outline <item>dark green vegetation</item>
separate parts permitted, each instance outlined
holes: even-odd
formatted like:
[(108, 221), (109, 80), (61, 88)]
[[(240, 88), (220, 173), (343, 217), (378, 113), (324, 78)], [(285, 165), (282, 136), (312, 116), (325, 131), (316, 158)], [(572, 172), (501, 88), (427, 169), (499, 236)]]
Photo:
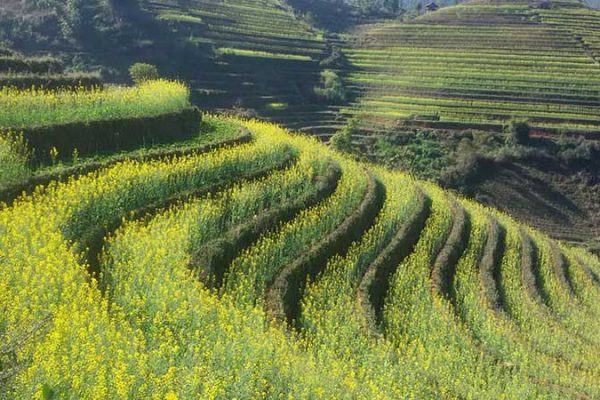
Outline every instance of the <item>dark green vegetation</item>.
[(65, 71), (65, 67), (63, 62), (57, 58), (45, 56), (35, 57), (29, 57), (3, 46), (0, 41), (0, 87), (9, 87), (22, 89), (34, 87), (40, 88), (51, 89), (85, 87), (102, 87), (100, 75), (96, 73), (74, 72)]

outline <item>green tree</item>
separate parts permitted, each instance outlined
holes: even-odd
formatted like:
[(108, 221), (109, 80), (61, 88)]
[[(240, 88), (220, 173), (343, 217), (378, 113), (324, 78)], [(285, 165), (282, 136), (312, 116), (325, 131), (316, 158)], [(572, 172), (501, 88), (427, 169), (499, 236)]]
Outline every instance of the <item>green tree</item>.
[(358, 120), (352, 118), (343, 128), (339, 130), (331, 137), (330, 142), (331, 146), (337, 150), (344, 152), (351, 153), (353, 149), (352, 139), (353, 135), (358, 129)]
[(330, 70), (325, 70), (321, 72), (321, 86), (314, 88), (314, 92), (320, 97), (334, 103), (343, 102), (346, 100), (346, 90), (344, 85), (341, 79), (334, 71)]
[(508, 129), (508, 141), (513, 144), (526, 145), (529, 141), (530, 137), (531, 129), (530, 125), (525, 121), (514, 120), (510, 122)]
[(144, 63), (134, 63), (129, 69), (129, 73), (131, 78), (135, 84), (140, 84), (146, 81), (150, 80), (154, 80), (159, 78), (159, 73), (157, 67), (153, 65)]

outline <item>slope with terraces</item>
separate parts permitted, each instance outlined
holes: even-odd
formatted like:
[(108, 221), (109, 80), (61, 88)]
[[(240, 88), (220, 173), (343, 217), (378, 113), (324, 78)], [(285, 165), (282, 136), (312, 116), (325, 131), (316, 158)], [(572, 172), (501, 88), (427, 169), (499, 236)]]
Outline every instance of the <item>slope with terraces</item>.
[(405, 125), (452, 129), (476, 128), (498, 132), (511, 119), (527, 119), (538, 132), (549, 134), (585, 134), (592, 138), (600, 132), (600, 115), (598, 111), (600, 91), (600, 65), (597, 58), (598, 35), (600, 12), (589, 9), (576, 1), (472, 1), (423, 15), (410, 23), (392, 22), (360, 26), (347, 39), (349, 43), (346, 53), (354, 68), (347, 80), (359, 99), (345, 112), (363, 119), (366, 129), (402, 121)]
[[(552, 240), (497, 211), (482, 206), (403, 173), (357, 162), (304, 135), (297, 135), (269, 123), (206, 115), (184, 138), (151, 146), (145, 137), (132, 138), (129, 149), (114, 147), (96, 155), (92, 150), (61, 165), (44, 158), (47, 179), (35, 185), (23, 181), (22, 191), (0, 189), (4, 204), (0, 210), (0, 395), (13, 399), (48, 398), (186, 399), (199, 398), (357, 398), (390, 399), (523, 398), (578, 399), (599, 397), (600, 260), (585, 251)], [(139, 98), (135, 88), (129, 89), (132, 102), (148, 104), (170, 88), (168, 83), (149, 83), (157, 95)], [(62, 131), (49, 131), (44, 140), (63, 145)], [(120, 114), (132, 104), (114, 103), (113, 114)], [(31, 112), (26, 121), (38, 126), (41, 113)], [(35, 104), (46, 94), (23, 92)], [(80, 107), (88, 107), (85, 93), (78, 92)], [(58, 103), (52, 111), (60, 117), (66, 106)], [(100, 140), (110, 132), (97, 131)]]
[(161, 0), (148, 2), (141, 9), (152, 16), (172, 35), (172, 40), (185, 43), (190, 47), (206, 53), (210, 58), (188, 73), (193, 90), (193, 101), (205, 109), (217, 111), (234, 108), (249, 109), (257, 112), (261, 117), (299, 129), (318, 126), (334, 118), (326, 106), (319, 104), (312, 89), (319, 84), (322, 68), (318, 63), (328, 55), (323, 35), (296, 17), (288, 5), (278, 0), (246, 0), (238, 2), (225, 2), (210, 0), (197, 0), (178, 2)]

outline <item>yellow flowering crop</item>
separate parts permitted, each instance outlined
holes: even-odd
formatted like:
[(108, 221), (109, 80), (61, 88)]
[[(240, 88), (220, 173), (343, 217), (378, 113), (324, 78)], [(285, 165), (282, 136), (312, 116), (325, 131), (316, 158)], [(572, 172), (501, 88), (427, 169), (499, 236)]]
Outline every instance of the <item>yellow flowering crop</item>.
[(88, 88), (80, 88), (73, 90), (48, 91), (39, 89), (20, 90), (6, 87), (0, 89), (0, 128), (20, 128), (83, 121), (152, 115), (178, 110), (189, 106), (189, 89), (182, 83), (163, 80), (145, 82), (138, 86), (132, 87), (109, 87), (105, 89)]

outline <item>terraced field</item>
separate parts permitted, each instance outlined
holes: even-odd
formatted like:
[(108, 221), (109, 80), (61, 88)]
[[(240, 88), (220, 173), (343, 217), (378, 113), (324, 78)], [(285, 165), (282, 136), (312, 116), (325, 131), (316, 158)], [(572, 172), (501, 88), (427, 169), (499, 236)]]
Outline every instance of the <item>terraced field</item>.
[(586, 8), (578, 2), (562, 1), (538, 2), (473, 1), (427, 14), (409, 23), (389, 22), (358, 27), (353, 35), (348, 36), (349, 46), (345, 51), (354, 68), (346, 79), (359, 99), (344, 112), (362, 117), (366, 129), (400, 120), (407, 124), (443, 128), (477, 128), (498, 131), (511, 119), (526, 119), (539, 131), (554, 134), (587, 134), (594, 138), (600, 131), (599, 96), (600, 73), (598, 59), (598, 32), (600, 24), (600, 12)]
[(216, 111), (236, 106), (257, 111), (262, 118), (284, 123), (291, 127), (300, 128), (318, 125), (333, 118), (331, 113), (314, 104), (313, 87), (319, 83), (321, 69), (318, 62), (327, 56), (323, 35), (297, 18), (290, 6), (279, 0), (248, 0), (232, 2), (224, 2), (216, 0), (194, 0), (183, 2), (164, 0), (153, 0), (144, 5), (144, 11), (153, 16), (173, 35), (174, 40), (187, 43), (190, 48), (196, 48), (209, 55), (213, 54), (216, 58), (213, 64), (199, 65), (192, 82), (194, 101), (203, 108)]
[(95, 163), (79, 160), (20, 196), (1, 188), (6, 205), (0, 207), (0, 395), (13, 399), (81, 398), (166, 399), (209, 398), (398, 398), (575, 399), (599, 397), (600, 260), (587, 252), (556, 242), (500, 213), (452, 195), (431, 184), (415, 180), (408, 175), (353, 161), (310, 138), (292, 134), (270, 123), (206, 116), (198, 130), (199, 139), (171, 144), (116, 153)]
[(67, 73), (62, 62), (56, 58), (46, 56), (42, 57), (28, 57), (6, 47), (0, 46), (0, 87), (8, 87), (22, 89), (35, 87), (40, 88), (53, 89), (69, 87), (80, 87), (101, 86), (100, 75), (93, 73)]

